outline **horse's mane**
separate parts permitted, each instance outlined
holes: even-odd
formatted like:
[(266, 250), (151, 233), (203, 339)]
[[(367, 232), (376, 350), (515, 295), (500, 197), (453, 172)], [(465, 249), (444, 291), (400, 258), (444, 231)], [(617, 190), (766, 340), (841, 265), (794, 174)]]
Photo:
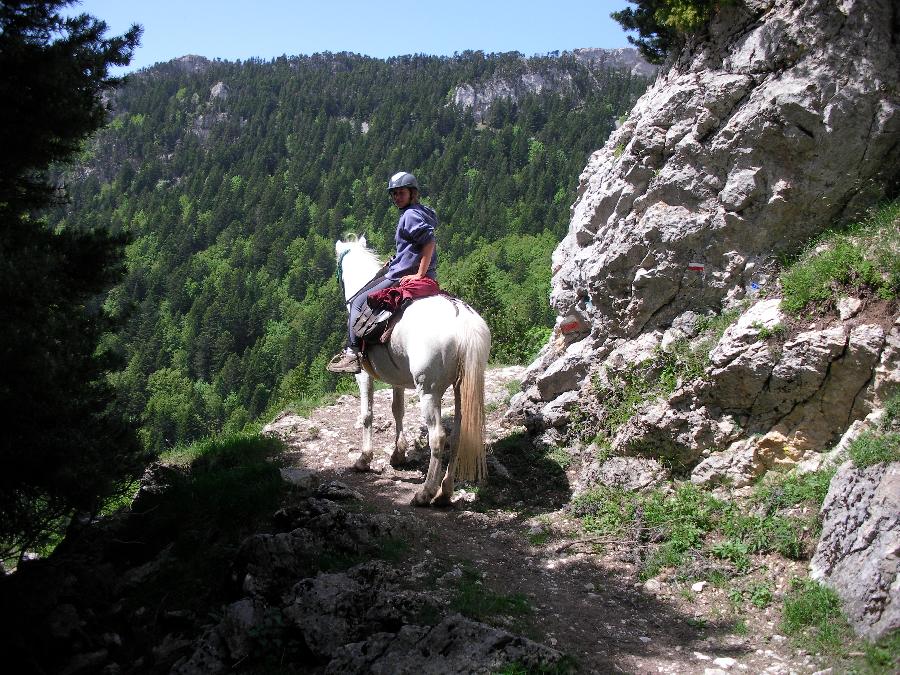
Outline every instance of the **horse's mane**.
[(373, 251), (366, 246), (364, 238), (360, 238), (354, 233), (345, 235), (343, 241), (346, 244), (354, 250), (366, 256), (368, 260), (380, 267), (383, 265), (384, 261)]

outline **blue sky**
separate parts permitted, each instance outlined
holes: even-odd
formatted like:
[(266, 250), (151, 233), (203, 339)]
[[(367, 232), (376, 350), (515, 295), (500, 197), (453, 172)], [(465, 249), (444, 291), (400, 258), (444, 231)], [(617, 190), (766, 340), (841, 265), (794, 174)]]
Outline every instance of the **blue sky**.
[(86, 12), (107, 22), (112, 34), (121, 34), (134, 22), (145, 27), (141, 45), (137, 50), (129, 71), (189, 54), (240, 61), (252, 57), (268, 59), (278, 56), (347, 51), (383, 58), (414, 53), (449, 55), (469, 49), (491, 52), (519, 51), (527, 56), (584, 47), (611, 48), (629, 46), (623, 30), (608, 14), (629, 5), (625, 0), (598, 1), (582, 0), (491, 2), (487, 0), (454, 0), (406, 2), (347, 0), (329, 1), (289, 0), (83, 0), (70, 8), (70, 13)]

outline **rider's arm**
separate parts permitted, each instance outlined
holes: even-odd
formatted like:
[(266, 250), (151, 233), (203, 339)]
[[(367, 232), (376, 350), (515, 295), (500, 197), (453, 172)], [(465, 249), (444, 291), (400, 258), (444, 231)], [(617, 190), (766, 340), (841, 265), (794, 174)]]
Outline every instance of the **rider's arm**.
[(418, 269), (416, 274), (414, 276), (421, 279), (425, 277), (427, 273), (435, 248), (435, 240), (433, 239), (423, 246)]

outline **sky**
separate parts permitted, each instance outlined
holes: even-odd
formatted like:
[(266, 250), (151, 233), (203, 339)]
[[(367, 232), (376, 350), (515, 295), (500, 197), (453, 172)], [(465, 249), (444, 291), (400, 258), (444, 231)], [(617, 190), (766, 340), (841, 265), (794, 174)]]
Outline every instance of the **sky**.
[(450, 55), (470, 49), (491, 52), (517, 51), (529, 56), (584, 47), (616, 48), (629, 46), (623, 29), (609, 17), (610, 12), (629, 6), (625, 0), (521, 0), (493, 2), (489, 0), (454, 0), (405, 2), (399, 3), (379, 0), (81, 0), (68, 9), (69, 14), (88, 13), (108, 23), (110, 36), (123, 34), (134, 22), (143, 26), (143, 37), (130, 66), (114, 74), (120, 74), (189, 54), (232, 61), (257, 57), (267, 60), (280, 56), (306, 55), (325, 51), (336, 52), (347, 51), (380, 58), (408, 54)]

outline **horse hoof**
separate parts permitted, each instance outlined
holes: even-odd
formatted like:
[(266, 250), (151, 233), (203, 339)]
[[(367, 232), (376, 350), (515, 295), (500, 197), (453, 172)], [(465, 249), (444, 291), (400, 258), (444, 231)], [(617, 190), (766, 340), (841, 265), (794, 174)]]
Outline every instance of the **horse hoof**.
[(390, 458), (390, 465), (395, 468), (401, 467), (406, 464), (407, 460), (405, 454), (393, 453)]
[(452, 494), (447, 495), (442, 491), (432, 500), (431, 505), (438, 507), (448, 507), (452, 505)]
[(424, 490), (421, 490), (416, 493), (411, 501), (411, 505), (422, 507), (428, 506), (431, 502), (431, 496), (427, 494)]
[(370, 471), (370, 466), (369, 461), (365, 461), (362, 459), (358, 459), (353, 465), (353, 470), (360, 472), (366, 472)]

